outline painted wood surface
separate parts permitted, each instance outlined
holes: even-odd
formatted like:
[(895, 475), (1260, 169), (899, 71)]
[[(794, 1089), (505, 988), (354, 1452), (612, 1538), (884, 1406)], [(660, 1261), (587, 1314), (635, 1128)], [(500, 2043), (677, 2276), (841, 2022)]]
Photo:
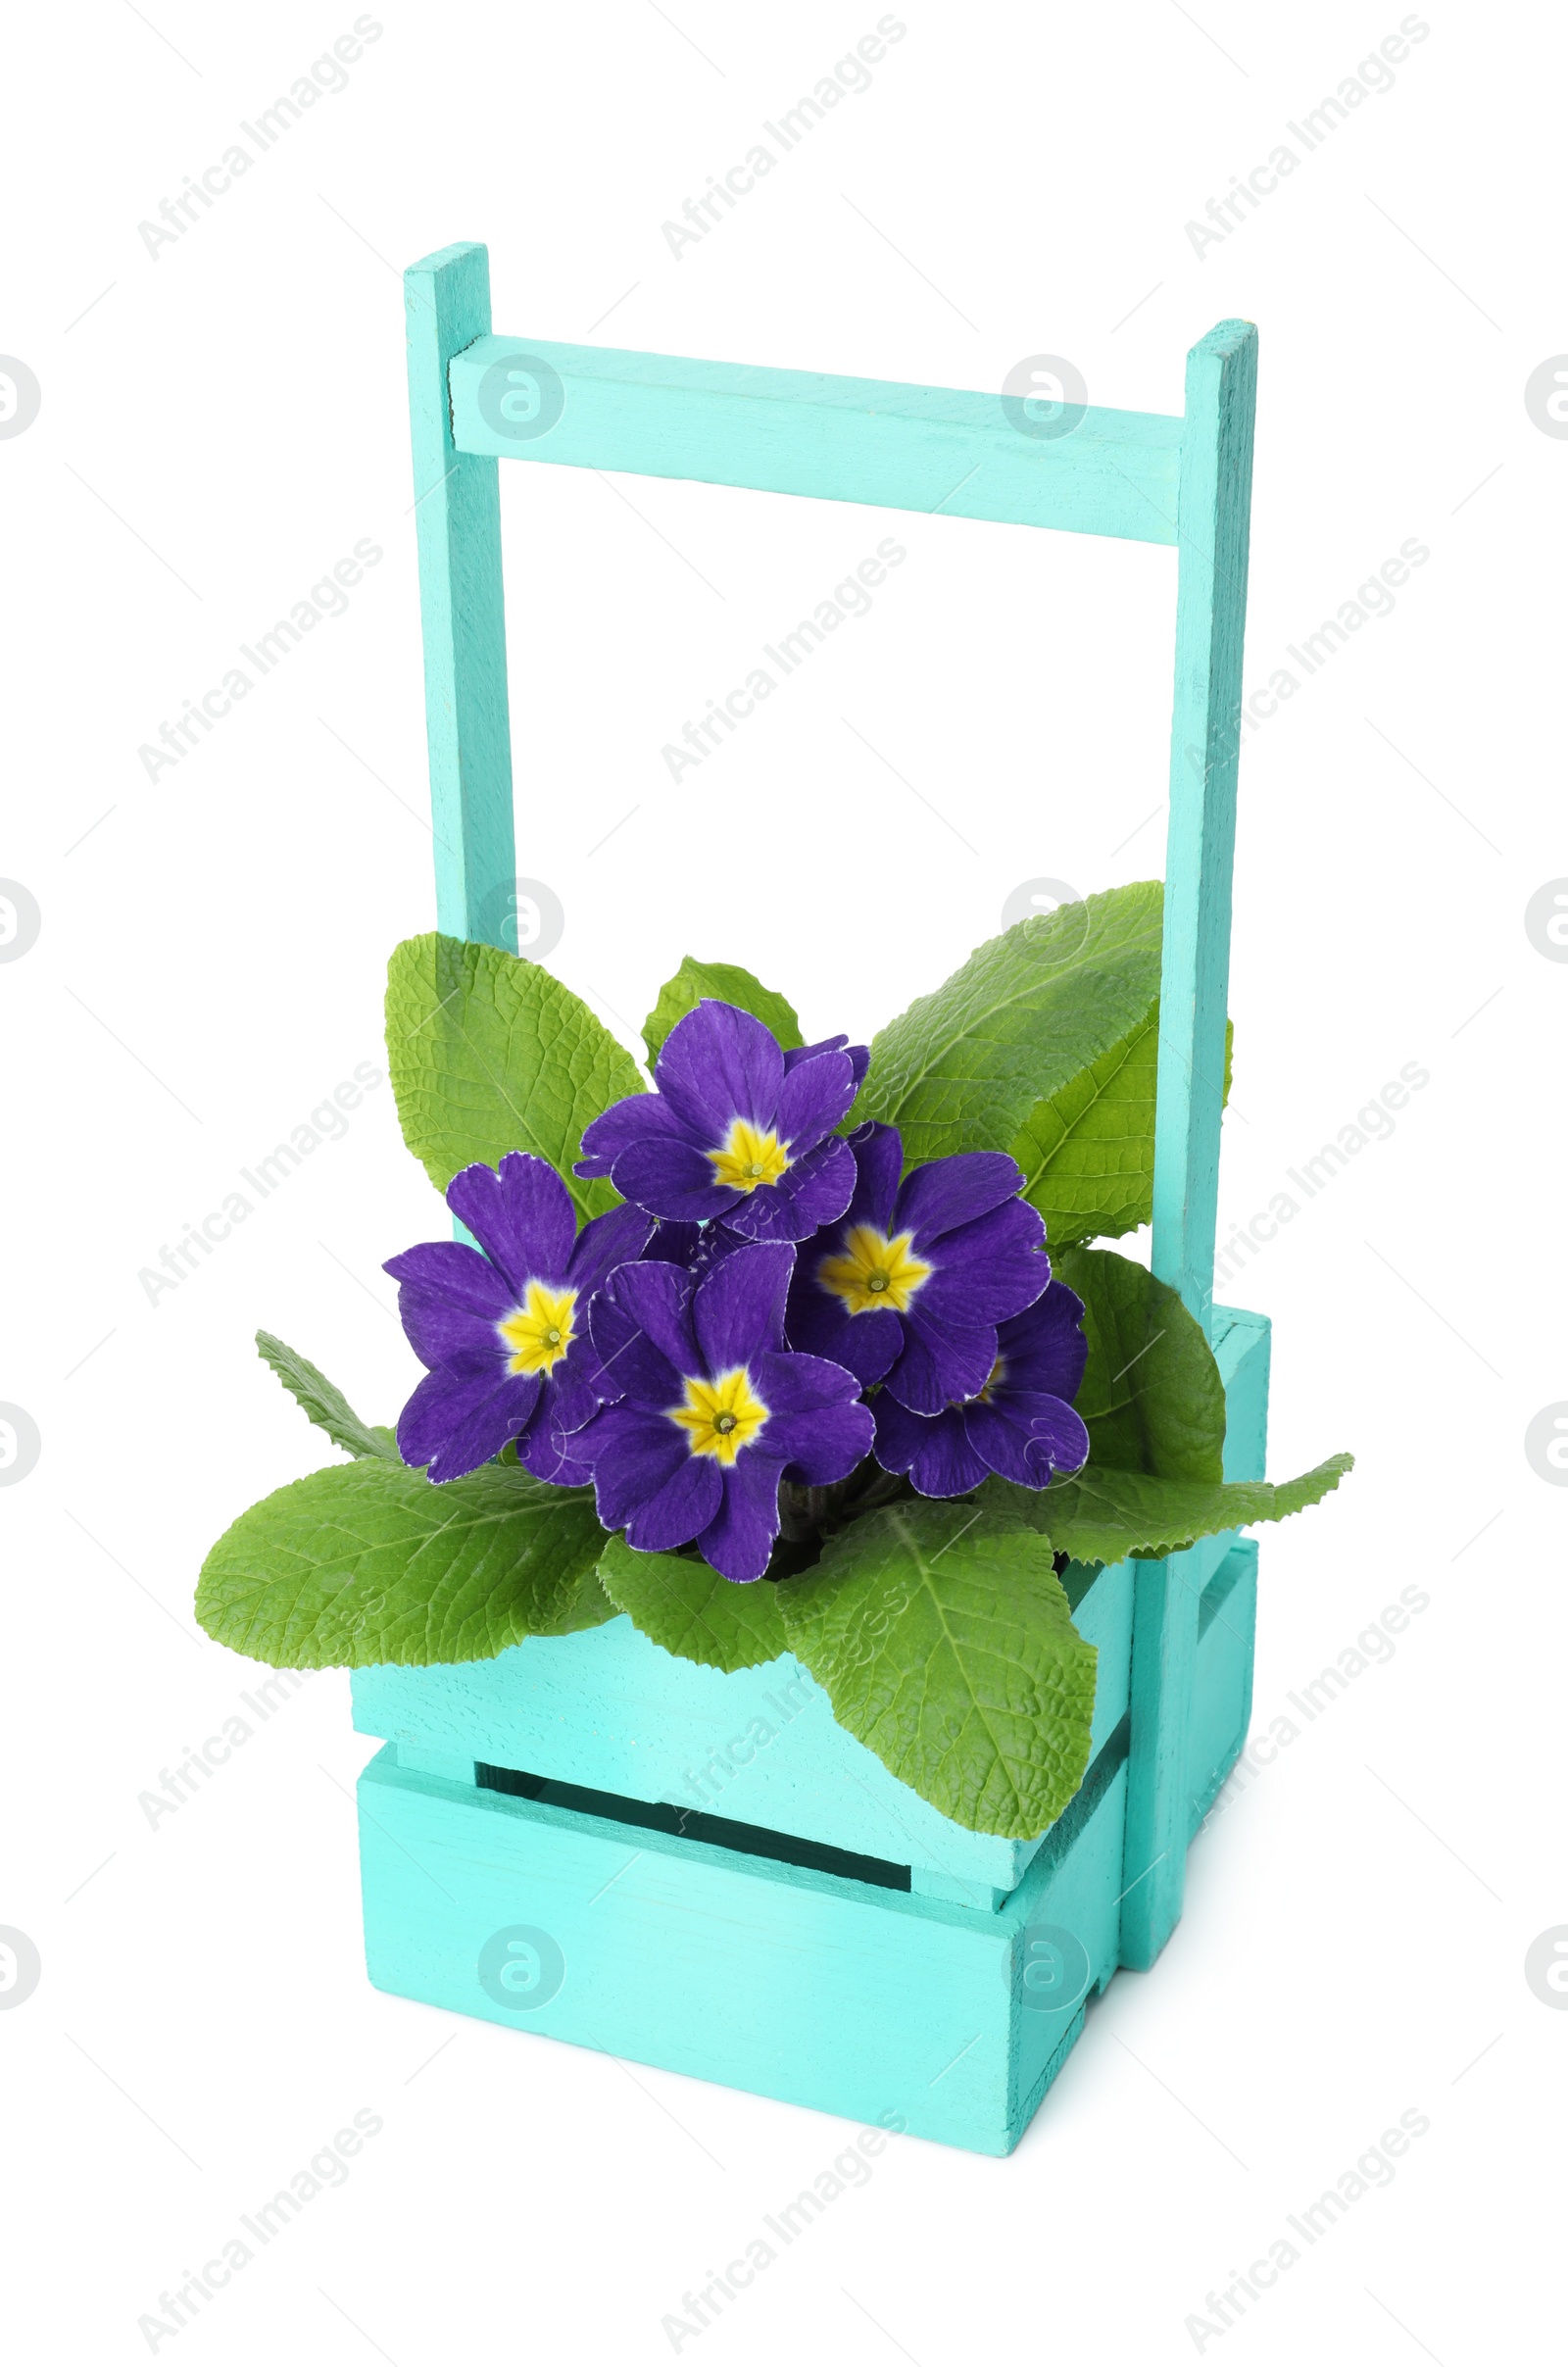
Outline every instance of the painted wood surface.
[(1178, 594), (1157, 1077), (1152, 1264), (1206, 1328), (1212, 1288), (1231, 922), (1231, 904), (1256, 370), (1256, 330), (1233, 321), (1216, 327), (1189, 354), (1178, 511)]
[(462, 453), (643, 474), (1166, 544), (1176, 543), (1183, 421), (1163, 415), (1087, 408), (1071, 432), (1044, 439), (1009, 423), (1001, 396), (493, 335), (479, 338), (451, 362), (453, 434)]
[[(1158, 1955), (1181, 1914), (1190, 1833), (1190, 1737), (1195, 1717), (1200, 1609), (1203, 1594), (1235, 1541), (1233, 1534), (1161, 1560), (1135, 1563), (1131, 1723), (1121, 1944), (1122, 1963), (1145, 1970)], [(1224, 1308), (1213, 1309), (1214, 1349), (1228, 1391), (1224, 1476), (1237, 1479), (1264, 1477), (1270, 1329), (1263, 1317)], [(1249, 1625), (1247, 1671), (1250, 1683), (1250, 1630)]]
[[(1153, 1265), (1211, 1330), (1228, 1388), (1227, 1474), (1262, 1475), (1268, 1378), (1267, 1325), (1211, 1307), (1256, 339), (1248, 323), (1222, 323), (1189, 355), (1184, 419), (1090, 408), (1072, 435), (1035, 440), (1008, 423), (998, 397), (493, 337), (484, 248), (447, 248), (408, 273), (410, 379), (440, 927), (454, 934), (512, 947), (513, 815), (496, 459), (519, 458), (1177, 544), (1178, 603), (1155, 1161)], [(711, 1912), (752, 1967), (767, 1925), (748, 1931), (760, 1880), (782, 1888), (774, 1956), (822, 1927), (860, 2057), (782, 2074), (727, 2055), (678, 1999), (684, 2038), (627, 2032), (623, 2051), (839, 2108), (866, 2109), (883, 2040), (888, 2078), (906, 2079), (928, 1972), (943, 2012), (978, 1961), (928, 1936), (970, 1924), (991, 1948), (1047, 1887), (1095, 1934), (1093, 1988), (1116, 1965), (1151, 1963), (1180, 1912), (1187, 1842), (1245, 1735), (1250, 1685), (1255, 1549), (1220, 1538), (1180, 1556), (1103, 1574), (1081, 1606), (1103, 1629), (1095, 1754), (1080, 1797), (1040, 1844), (966, 1835), (906, 1791), (811, 1702), (747, 1762), (726, 1754), (742, 1691), (796, 1664), (726, 1678), (667, 1660), (621, 1620), (584, 1637), (535, 1643), (473, 1669), (360, 1672), (356, 1723), (396, 1737), (404, 1763), (373, 1762), (378, 1808), (451, 1859), (452, 1883), (501, 1881), (499, 1862), (475, 1869), (473, 1817), (501, 1818), (525, 1890), (546, 1862), (568, 1888), (603, 1859), (605, 1824), (473, 1790), (473, 1759), (548, 1772), (635, 1800), (677, 1799), (703, 1741), (709, 1808), (912, 1866), (912, 1892), (873, 1911), (905, 1920), (912, 1993), (889, 1971), (893, 2028), (873, 2034), (863, 1999), (878, 1978), (863, 1885), (709, 1854), (662, 1837), (640, 1838), (688, 1932)], [(1082, 2003), (1053, 2027), (1037, 2013), (986, 2031), (953, 2103), (921, 2108), (934, 2136), (1005, 2151), (1082, 2026)], [(466, 1944), (406, 1896), (415, 1856), (371, 1841), (367, 1834), (367, 1913), (384, 1985), (475, 2011)], [(825, 1744), (829, 1771), (790, 1759), (799, 1741)], [(615, 1654), (630, 1654), (622, 1690), (608, 1682)], [(634, 1948), (659, 1948), (657, 1912)]]
[[(355, 1727), (416, 1751), (425, 1765), (489, 1763), (637, 1800), (708, 1812), (922, 1870), (934, 1895), (988, 1904), (1015, 1888), (1041, 1842), (968, 1833), (896, 1780), (868, 1750), (835, 1723), (826, 1695), (792, 1654), (730, 1676), (666, 1653), (621, 1617), (603, 1627), (561, 1639), (532, 1639), (488, 1661), (439, 1668), (373, 1668), (353, 1672)], [(1131, 1638), (1131, 1572), (1122, 1567), (1099, 1574), (1075, 1613), (1079, 1631), (1100, 1651), (1091, 1758), (1126, 1713)]]
[(445, 248), (404, 274), (411, 418), (437, 901), (437, 926), (449, 935), (515, 950), (514, 814), (497, 468), (494, 462), (458, 453), (451, 436), (446, 373), (453, 354), (490, 329), (490, 303), (487, 249), (465, 242)]
[[(368, 1969), (377, 1987), (523, 2030), (992, 2154), (1010, 2151), (1081, 2021), (1083, 1995), (1114, 1970), (1122, 1774), (1117, 1769), (1061, 1859), (1043, 1856), (1000, 1913), (974, 1910), (449, 1783), (398, 1767), (388, 1750), (360, 1778)], [(1083, 1938), (1065, 2003), (1054, 2002), (1052, 1933)], [(514, 1947), (515, 1990), (495, 1980), (495, 1959)]]
[[(990, 1905), (1015, 1889), (1041, 1843), (968, 1833), (898, 1782), (872, 1753), (834, 1722), (826, 1696), (792, 1655), (729, 1676), (674, 1656), (648, 1641), (623, 1616), (596, 1630), (556, 1639), (530, 1639), (490, 1660), (434, 1668), (376, 1667), (353, 1672), (355, 1727), (399, 1745), (411, 1763), (471, 1779), (477, 1761), (638, 1800), (693, 1808), (919, 1869), (918, 1889), (929, 1896)], [(1091, 1766), (1129, 1708), (1135, 1588), (1144, 1575), (1172, 1565), (1143, 1562), (1102, 1570), (1078, 1600), (1074, 1623), (1099, 1652)], [(1260, 1469), (1266, 1402), (1268, 1327), (1261, 1317), (1224, 1309), (1215, 1353), (1227, 1390), (1227, 1469), (1235, 1478)], [(1189, 1791), (1184, 1749), (1146, 1755), (1135, 1741), (1135, 1763), (1148, 1816), (1185, 1837)], [(1193, 1646), (1197, 1644), (1197, 1603), (1232, 1549), (1233, 1535), (1206, 1540), (1181, 1559), (1182, 1585), (1194, 1594)], [(1069, 1592), (1077, 1596), (1089, 1573), (1069, 1574)], [(1129, 1884), (1143, 1872), (1148, 1856), (1128, 1865)]]

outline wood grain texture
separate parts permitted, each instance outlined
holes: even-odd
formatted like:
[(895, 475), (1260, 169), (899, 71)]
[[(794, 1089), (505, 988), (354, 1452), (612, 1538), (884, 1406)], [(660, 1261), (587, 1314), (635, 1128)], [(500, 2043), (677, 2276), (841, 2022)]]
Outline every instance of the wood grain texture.
[[(920, 1867), (965, 1891), (1011, 1893), (1041, 1844), (966, 1832), (894, 1778), (871, 1751), (836, 1724), (827, 1696), (791, 1654), (730, 1675), (672, 1655), (644, 1638), (623, 1615), (599, 1629), (561, 1638), (533, 1638), (489, 1660), (414, 1670), (388, 1666), (357, 1670), (352, 1677), (355, 1727), (406, 1748), (508, 1767), (629, 1798), (696, 1808), (865, 1855)], [(1127, 1710), (1132, 1616), (1132, 1569), (1124, 1565), (1096, 1577), (1074, 1611), (1074, 1624), (1099, 1654), (1090, 1764)]]
[[(1191, 1825), (1191, 1767), (1194, 1724), (1215, 1720), (1198, 1700), (1206, 1685), (1225, 1681), (1215, 1653), (1200, 1668), (1199, 1644), (1201, 1599), (1237, 1542), (1233, 1532), (1205, 1540), (1186, 1553), (1134, 1565), (1131, 1722), (1120, 1949), (1123, 1964), (1145, 1970), (1155, 1960), (1181, 1914)], [(1238, 1310), (1216, 1309), (1214, 1351), (1227, 1393), (1225, 1477), (1239, 1479), (1262, 1476), (1266, 1436), (1269, 1328), (1265, 1318)], [(1247, 1687), (1250, 1686), (1252, 1600), (1245, 1606)]]
[[(1160, 415), (1089, 408), (1073, 432), (1046, 441), (1018, 431), (1004, 416), (1001, 396), (492, 335), (479, 339), (452, 361), (450, 382), (456, 448), (464, 453), (675, 478), (1165, 544), (1176, 542), (1182, 421)], [(564, 403), (554, 423), (538, 431), (548, 410), (520, 402), (524, 416), (512, 423), (498, 411), (513, 364), (521, 386), (539, 362), (558, 379)]]
[(1211, 1299), (1224, 1068), (1243, 645), (1247, 590), (1257, 332), (1250, 323), (1228, 321), (1210, 332), (1189, 355), (1179, 500), (1178, 600), (1157, 1076), (1152, 1264), (1206, 1328)]
[[(1082, 1998), (1113, 1971), (1123, 1772), (1118, 1765), (1062, 1853), (1046, 1853), (999, 1912), (973, 1909), (422, 1775), (381, 1753), (360, 1777), (362, 1859), (368, 1975), (383, 1990), (549, 2037), (990, 2154), (1010, 2152), (1082, 2022)], [(487, 1942), (522, 1927), (552, 1971), (518, 2006), (479, 1978)], [(1037, 1958), (1042, 1926), (1067, 1934), (1083, 1951), (1071, 1991), (1061, 2005), (1024, 1978)]]
[(515, 953), (514, 816), (497, 468), (494, 462), (458, 453), (451, 436), (446, 371), (454, 354), (490, 329), (488, 250), (464, 242), (427, 257), (404, 273), (411, 421), (439, 929), (452, 936), (490, 943)]

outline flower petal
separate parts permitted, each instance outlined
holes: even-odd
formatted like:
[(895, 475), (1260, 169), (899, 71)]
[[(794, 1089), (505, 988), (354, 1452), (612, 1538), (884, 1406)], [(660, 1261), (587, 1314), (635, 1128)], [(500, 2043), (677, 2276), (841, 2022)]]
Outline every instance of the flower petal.
[(822, 1405), (768, 1421), (764, 1435), (769, 1452), (789, 1454), (786, 1476), (811, 1486), (828, 1485), (848, 1477), (872, 1449), (876, 1425), (871, 1408), (858, 1400)]
[(1022, 1171), (1011, 1158), (999, 1152), (957, 1153), (935, 1159), (913, 1169), (900, 1190), (891, 1230), (913, 1230), (921, 1246), (957, 1226), (964, 1225), (1016, 1195), (1023, 1183)]
[(897, 1127), (878, 1121), (868, 1121), (847, 1138), (857, 1165), (857, 1185), (846, 1214), (846, 1224), (869, 1223), (886, 1233), (893, 1230), (891, 1223), (903, 1164), (902, 1138)]
[(724, 1213), (725, 1228), (745, 1238), (801, 1241), (843, 1214), (850, 1202), (857, 1172), (847, 1140), (832, 1137), (791, 1163), (776, 1186), (760, 1185)]
[(684, 1269), (654, 1260), (643, 1260), (618, 1266), (594, 1303), (590, 1320), (596, 1323), (599, 1307), (608, 1301), (632, 1319), (660, 1354), (681, 1374), (697, 1374), (703, 1369), (692, 1320), (693, 1279)]
[(771, 1032), (752, 1014), (718, 1000), (705, 1000), (676, 1024), (664, 1041), (654, 1071), (659, 1092), (704, 1151), (721, 1147), (737, 1115), (765, 1130), (772, 1125), (784, 1075), (784, 1058)]
[(888, 1309), (875, 1309), (863, 1314), (851, 1314), (837, 1295), (823, 1288), (802, 1262), (798, 1262), (786, 1308), (786, 1339), (790, 1349), (846, 1365), (864, 1387), (882, 1379), (903, 1348), (903, 1330), (897, 1314)]
[(598, 1290), (617, 1264), (640, 1258), (655, 1229), (653, 1219), (641, 1208), (630, 1205), (612, 1209), (589, 1221), (577, 1237), (564, 1270), (564, 1278), (585, 1299)]
[(598, 1515), (606, 1529), (619, 1529), (691, 1458), (685, 1434), (662, 1414), (616, 1405), (606, 1407), (572, 1437), (572, 1453), (592, 1467)]
[(912, 1411), (930, 1416), (938, 1415), (950, 1402), (974, 1397), (987, 1382), (997, 1356), (996, 1331), (990, 1327), (974, 1329), (929, 1325), (913, 1310), (901, 1318), (905, 1337), (904, 1351), (887, 1375), (885, 1389)]
[(808, 1413), (815, 1409), (857, 1400), (860, 1386), (855, 1374), (835, 1360), (799, 1353), (765, 1350), (753, 1357), (750, 1367), (756, 1389), (768, 1405), (771, 1413), (781, 1417)]
[(699, 1535), (698, 1544), (708, 1561), (727, 1578), (740, 1584), (762, 1578), (780, 1526), (778, 1493), (782, 1464), (755, 1449), (743, 1450), (722, 1475), (723, 1498), (717, 1517)]
[(774, 1123), (781, 1140), (791, 1143), (797, 1158), (828, 1135), (848, 1111), (857, 1090), (853, 1067), (843, 1051), (823, 1051), (793, 1067), (781, 1083)]
[(509, 1353), (493, 1322), (482, 1320), (466, 1311), (455, 1309), (442, 1298), (406, 1284), (399, 1290), (399, 1312), (406, 1334), (421, 1362), (431, 1371), (482, 1359), (493, 1377), (498, 1377), (508, 1369)]
[(554, 1428), (538, 1413), (518, 1441), (518, 1459), (534, 1477), (560, 1487), (579, 1487), (592, 1483), (592, 1465), (575, 1457), (575, 1441)]
[(1081, 1327), (1083, 1303), (1064, 1283), (1053, 1280), (1042, 1297), (1023, 1312), (999, 1326), (998, 1338), (1004, 1378), (997, 1394), (1002, 1397), (1016, 1388), (1044, 1392), (1071, 1403), (1077, 1396), (1087, 1361), (1088, 1344)]
[(616, 1157), (611, 1178), (623, 1196), (659, 1217), (699, 1222), (727, 1213), (741, 1196), (731, 1187), (715, 1184), (710, 1159), (687, 1138), (673, 1139), (647, 1138), (631, 1145)]
[[(597, 1361), (592, 1384), (604, 1403), (624, 1402), (661, 1414), (682, 1400), (681, 1374), (698, 1370), (698, 1357), (688, 1319), (683, 1319), (679, 1303), (667, 1285), (632, 1283), (622, 1288), (621, 1277), (653, 1271), (661, 1275), (672, 1275), (685, 1285), (689, 1303), (690, 1279), (679, 1269), (644, 1265), (619, 1268), (589, 1306), (591, 1343)], [(651, 1336), (643, 1317), (652, 1312), (658, 1337)], [(680, 1362), (673, 1361), (661, 1340), (676, 1351)]]
[(540, 1376), (447, 1367), (426, 1374), (403, 1409), (397, 1428), (398, 1449), (406, 1464), (427, 1467), (427, 1477), (437, 1484), (466, 1475), (491, 1460), (526, 1424), (541, 1390)]
[(616, 1159), (633, 1144), (647, 1140), (688, 1140), (688, 1130), (670, 1106), (654, 1093), (642, 1092), (621, 1099), (590, 1123), (582, 1136), (582, 1156), (574, 1164), (573, 1173), (586, 1178), (609, 1176)]
[(703, 1370), (711, 1377), (748, 1363), (759, 1352), (782, 1344), (784, 1306), (796, 1255), (790, 1244), (747, 1244), (716, 1263), (697, 1282), (692, 1310), (697, 1342), (703, 1357)]
[(636, 1512), (625, 1529), (626, 1543), (635, 1550), (651, 1552), (668, 1551), (689, 1542), (714, 1518), (722, 1502), (723, 1484), (717, 1464), (711, 1456), (688, 1455), (682, 1466)]
[(401, 1284), (408, 1284), (492, 1324), (515, 1305), (515, 1293), (489, 1260), (468, 1245), (452, 1242), (421, 1244), (383, 1262), (383, 1269)]
[(969, 1224), (950, 1232), (928, 1248), (933, 1271), (921, 1291), (919, 1314), (928, 1322), (971, 1327), (996, 1323), (1022, 1312), (1043, 1295), (1052, 1280), (1049, 1259), (1041, 1253), (1046, 1231), (1037, 1210), (1022, 1202), (1010, 1201)]
[(1015, 1392), (986, 1403), (975, 1401), (961, 1408), (967, 1440), (993, 1470), (1020, 1485), (1039, 1490), (1049, 1485), (1054, 1474), (1077, 1472), (1088, 1458), (1089, 1441), (1086, 1427), (1074, 1409), (1059, 1399), (1043, 1393)]
[(948, 1498), (968, 1493), (988, 1475), (988, 1468), (966, 1439), (961, 1414), (954, 1407), (929, 1420), (913, 1414), (884, 1394), (876, 1402), (876, 1458), (886, 1469), (906, 1473), (919, 1493), (930, 1497)]
[(447, 1206), (469, 1230), (518, 1298), (530, 1278), (559, 1283), (565, 1273), (575, 1235), (574, 1207), (564, 1184), (548, 1161), (534, 1155), (514, 1152), (504, 1155), (498, 1170), (477, 1162), (454, 1175), (446, 1191)]

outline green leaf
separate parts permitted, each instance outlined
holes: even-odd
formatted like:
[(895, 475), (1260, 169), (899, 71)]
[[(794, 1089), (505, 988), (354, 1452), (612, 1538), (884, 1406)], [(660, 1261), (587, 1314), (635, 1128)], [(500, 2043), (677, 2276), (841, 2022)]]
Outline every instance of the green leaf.
[(1053, 1272), (1084, 1300), (1089, 1357), (1075, 1405), (1090, 1431), (1090, 1463), (1188, 1480), (1218, 1481), (1222, 1478), (1226, 1412), (1223, 1383), (1204, 1334), (1176, 1292), (1141, 1265), (1109, 1250), (1075, 1247), (1053, 1257)]
[(1056, 1092), (1041, 1100), (1007, 1148), (1025, 1173), (1023, 1195), (1044, 1216), (1051, 1253), (1096, 1236), (1112, 1237), (1135, 1229), (1152, 1218), (1158, 1026), (1157, 998), (1145, 1018)]
[(312, 1363), (273, 1335), (259, 1330), (255, 1340), (260, 1355), (294, 1398), (313, 1423), (324, 1430), (333, 1442), (355, 1457), (375, 1456), (395, 1462), (400, 1461), (394, 1431), (386, 1427), (367, 1425), (354, 1411), (340, 1392)]
[(582, 1181), (571, 1174), (584, 1128), (613, 1102), (646, 1089), (631, 1058), (577, 997), (540, 966), (492, 947), (430, 934), (400, 943), (390, 960), (385, 1012), (389, 1066), (405, 1141), (442, 1192), (457, 1171), (476, 1160), (494, 1166), (508, 1151), (529, 1151), (549, 1160), (562, 1175), (583, 1219), (616, 1205), (618, 1197), (607, 1179)]
[(723, 1001), (749, 1012), (768, 1027), (784, 1050), (800, 1047), (805, 1041), (795, 1010), (783, 996), (765, 987), (745, 968), (724, 963), (701, 962), (688, 955), (673, 977), (662, 987), (654, 1009), (644, 1023), (643, 1034), (651, 1065), (656, 1060), (671, 1028), (704, 999)]
[(1163, 894), (1159, 883), (1142, 881), (1030, 917), (984, 945), (936, 993), (918, 1000), (877, 1036), (856, 1114), (899, 1125), (906, 1160), (910, 1164), (955, 1152), (1010, 1145), (1035, 1123), (1036, 1111), (1149, 1026), (1158, 996)]
[(705, 1562), (669, 1553), (636, 1552), (617, 1535), (600, 1557), (599, 1574), (603, 1588), (615, 1607), (627, 1613), (641, 1634), (672, 1654), (728, 1672), (765, 1664), (790, 1650), (779, 1606), (781, 1588), (770, 1582), (732, 1584)]
[(556, 1635), (601, 1624), (614, 1614), (595, 1575), (606, 1541), (588, 1491), (557, 1489), (494, 1464), (436, 1488), (417, 1469), (368, 1458), (323, 1469), (279, 1490), (243, 1514), (212, 1549), (202, 1568), (196, 1598), (196, 1618), (211, 1636), (238, 1652), (279, 1667), (442, 1664), (488, 1658), (529, 1635)]
[(791, 1648), (830, 1696), (835, 1719), (930, 1804), (969, 1830), (1021, 1838), (1043, 1833), (1073, 1798), (1087, 1767), (1096, 1680), (1096, 1651), (1075, 1633), (1048, 1541), (1009, 1517), (977, 1515), (971, 1506), (927, 1504), (894, 1507), (866, 1516), (827, 1546), (816, 1567), (777, 1588)]
[(1264, 1481), (1218, 1483), (1161, 1477), (1143, 1472), (1089, 1466), (1073, 1480), (1055, 1483), (1045, 1492), (1029, 1492), (995, 1478), (985, 1482), (974, 1500), (990, 1512), (1022, 1518), (1054, 1548), (1079, 1561), (1110, 1563), (1131, 1557), (1159, 1557), (1185, 1550), (1200, 1539), (1239, 1527), (1283, 1519), (1320, 1502), (1353, 1466), (1353, 1456), (1341, 1453), (1295, 1480), (1275, 1485)]
[[(1079, 1242), (1124, 1234), (1152, 1221), (1158, 1037), (1157, 999), (1144, 1021), (1056, 1093), (1040, 1102), (1008, 1148), (1025, 1175), (1023, 1195), (1045, 1218), (1052, 1253)], [(1227, 1021), (1224, 1098), (1229, 1099), (1233, 1030)]]

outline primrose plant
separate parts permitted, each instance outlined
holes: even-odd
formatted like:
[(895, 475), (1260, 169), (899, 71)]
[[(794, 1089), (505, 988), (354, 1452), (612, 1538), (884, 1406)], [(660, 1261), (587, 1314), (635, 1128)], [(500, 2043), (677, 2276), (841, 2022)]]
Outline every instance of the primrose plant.
[(217, 1639), (280, 1667), (458, 1662), (604, 1623), (621, 1611), (665, 1650), (730, 1671), (792, 1652), (827, 1689), (836, 1718), (927, 1800), (971, 1829), (1027, 1837), (1060, 1814), (1087, 1765), (1096, 1655), (1071, 1625), (1071, 1566), (1172, 1553), (1205, 1536), (1303, 1509), (1339, 1483), (1348, 1455), (1282, 1486), (1223, 1480), (1224, 1390), (1202, 1327), (1148, 1267), (1096, 1244), (1151, 1216), (1162, 891), (1142, 883), (1017, 923), (863, 1048), (840, 1036), (806, 1044), (791, 1006), (741, 968), (687, 961), (662, 991), (645, 1028), (653, 1088), (585, 1007), (544, 969), (488, 947), (429, 935), (399, 946), (389, 967), (388, 1053), (404, 1132), (463, 1231), (388, 1258), (407, 1338), (424, 1370), (393, 1431), (365, 1424), (317, 1369), (266, 1333), (258, 1346), (306, 1411), (351, 1458), (279, 1490), (234, 1523), (203, 1565), (197, 1615)]

